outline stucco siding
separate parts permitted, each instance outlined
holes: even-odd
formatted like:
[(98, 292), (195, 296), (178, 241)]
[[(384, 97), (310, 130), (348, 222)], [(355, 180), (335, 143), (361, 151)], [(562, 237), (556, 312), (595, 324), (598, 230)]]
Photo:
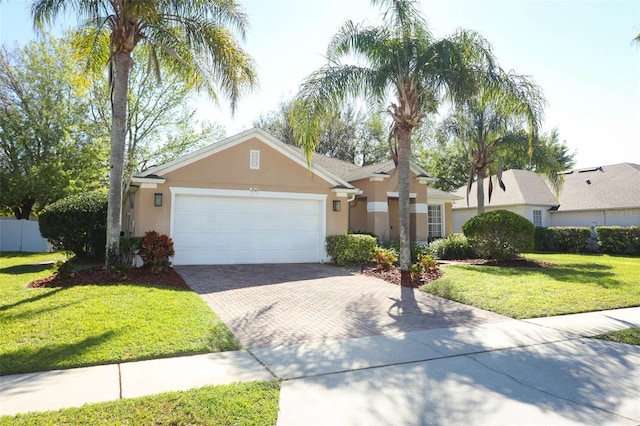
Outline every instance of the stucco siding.
[(562, 211), (551, 212), (550, 217), (551, 226), (582, 226), (589, 227), (595, 224), (595, 226), (640, 226), (640, 209), (622, 209), (618, 210), (602, 210), (574, 211), (560, 212)]
[[(167, 181), (156, 188), (139, 188), (136, 193), (135, 206), (145, 206), (134, 210), (135, 235), (143, 235), (146, 231), (155, 230), (161, 233), (170, 234), (171, 202), (171, 188), (200, 188), (244, 191), (255, 194), (262, 192), (326, 194), (326, 235), (344, 234), (347, 230), (348, 210), (347, 198), (339, 197), (331, 189), (331, 184), (321, 177), (310, 173), (309, 169), (297, 163), (258, 139), (253, 138), (244, 142), (162, 175)], [(251, 151), (260, 151), (259, 169), (250, 168)], [(163, 205), (159, 207), (154, 206), (154, 196), (157, 192), (163, 194)], [(341, 200), (340, 211), (333, 211), (333, 200)]]

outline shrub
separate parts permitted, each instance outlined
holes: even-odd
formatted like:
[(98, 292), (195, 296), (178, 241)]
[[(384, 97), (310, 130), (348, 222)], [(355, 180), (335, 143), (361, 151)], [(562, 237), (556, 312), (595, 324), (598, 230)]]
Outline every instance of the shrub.
[(410, 266), (411, 277), (413, 281), (417, 281), (420, 277), (423, 272), (429, 273), (438, 270), (438, 265), (431, 255), (427, 254), (425, 255), (420, 255), (418, 261)]
[(59, 278), (68, 278), (74, 276), (74, 266), (71, 261), (67, 260), (68, 261), (57, 260), (54, 264), (53, 268), (55, 276)]
[[(418, 244), (413, 242), (410, 247), (411, 262), (413, 263), (417, 262), (420, 255), (429, 254), (428, 251), (427, 245)], [(392, 240), (383, 245), (386, 248), (394, 250), (396, 254), (400, 253), (400, 241)]]
[(473, 217), (462, 226), (463, 231), (475, 252), (482, 258), (489, 259), (503, 260), (515, 257), (520, 253), (530, 251), (534, 248), (534, 237), (535, 229), (533, 224), (521, 215), (505, 210), (495, 210)]
[(596, 232), (600, 249), (603, 253), (614, 254), (618, 254), (635, 255), (640, 254), (640, 227), (638, 226), (623, 227), (613, 226), (600, 226), (596, 228)]
[(377, 268), (383, 270), (389, 270), (398, 260), (398, 255), (394, 248), (390, 248), (376, 247), (374, 256)]
[(134, 262), (135, 255), (138, 253), (143, 242), (143, 237), (120, 237), (120, 252), (122, 259), (122, 263), (128, 265), (133, 266)]
[(155, 231), (149, 231), (144, 235), (139, 254), (143, 260), (145, 267), (150, 267), (152, 272), (156, 273), (166, 271), (170, 265), (169, 257), (175, 254), (172, 240), (166, 235), (162, 234), (162, 235)]
[(444, 238), (435, 240), (429, 244), (428, 248), (431, 255), (438, 259), (466, 259), (474, 257), (475, 254), (467, 238), (462, 234), (452, 234)]
[(362, 266), (370, 263), (373, 259), (377, 242), (376, 238), (369, 235), (355, 234), (348, 234), (346, 235), (340, 235), (328, 236), (326, 239), (326, 249), (328, 254), (336, 265), (342, 266), (351, 265), (358, 265)]
[(535, 227), (534, 248), (538, 251), (543, 251), (563, 253), (578, 253), (587, 251), (587, 244), (591, 233), (590, 228), (586, 227), (547, 227), (549, 228)]
[(79, 258), (85, 258), (90, 257), (103, 258), (105, 253), (106, 237), (107, 195), (103, 192), (90, 192), (67, 197), (60, 200), (50, 205), (40, 214), (39, 219), (40, 230), (43, 237), (48, 239), (56, 248), (72, 251)]

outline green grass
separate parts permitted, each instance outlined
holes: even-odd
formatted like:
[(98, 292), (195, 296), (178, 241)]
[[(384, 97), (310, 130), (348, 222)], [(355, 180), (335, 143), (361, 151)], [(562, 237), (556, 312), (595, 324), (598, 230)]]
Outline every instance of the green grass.
[(56, 425), (209, 425), (276, 425), (280, 382), (254, 382), (248, 383), (206, 387), (183, 392), (173, 392), (147, 397), (88, 405), (81, 407), (41, 413), (34, 413), (0, 417), (0, 425), (5, 426), (31, 425), (35, 426)]
[(632, 329), (627, 329), (595, 336), (595, 338), (599, 339), (606, 340), (640, 346), (640, 328), (630, 328)]
[(0, 322), (2, 329), (0, 336), (0, 375), (49, 370), (198, 353), (215, 352), (239, 349), (240, 345), (230, 331), (195, 292), (157, 286), (124, 284), (85, 286), (66, 288), (32, 289), (26, 287), (28, 282), (52, 274), (52, 261), (65, 258), (60, 254), (27, 254), (5, 253), (0, 256)]
[(640, 306), (640, 258), (602, 255), (534, 254), (528, 254), (527, 258), (556, 264), (554, 268), (507, 268), (486, 266), (450, 265), (443, 267), (445, 275), (439, 279), (423, 286), (421, 290), (453, 300), (518, 319), (557, 315), (636, 306)]

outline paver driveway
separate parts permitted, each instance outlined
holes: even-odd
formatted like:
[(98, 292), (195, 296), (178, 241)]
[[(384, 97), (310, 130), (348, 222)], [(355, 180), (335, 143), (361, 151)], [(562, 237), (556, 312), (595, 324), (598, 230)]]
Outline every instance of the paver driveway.
[(418, 290), (403, 288), (338, 267), (320, 264), (280, 264), (267, 265), (176, 266), (176, 270), (193, 290), (197, 292), (228, 326), (246, 348), (285, 345), (413, 331), (503, 321), (508, 319), (496, 314), (423, 293)]

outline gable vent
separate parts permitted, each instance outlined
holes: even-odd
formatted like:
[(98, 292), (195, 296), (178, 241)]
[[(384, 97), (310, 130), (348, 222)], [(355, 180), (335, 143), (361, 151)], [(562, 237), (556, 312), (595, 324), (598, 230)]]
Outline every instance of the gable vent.
[(250, 169), (260, 169), (260, 151), (258, 150), (250, 150)]

